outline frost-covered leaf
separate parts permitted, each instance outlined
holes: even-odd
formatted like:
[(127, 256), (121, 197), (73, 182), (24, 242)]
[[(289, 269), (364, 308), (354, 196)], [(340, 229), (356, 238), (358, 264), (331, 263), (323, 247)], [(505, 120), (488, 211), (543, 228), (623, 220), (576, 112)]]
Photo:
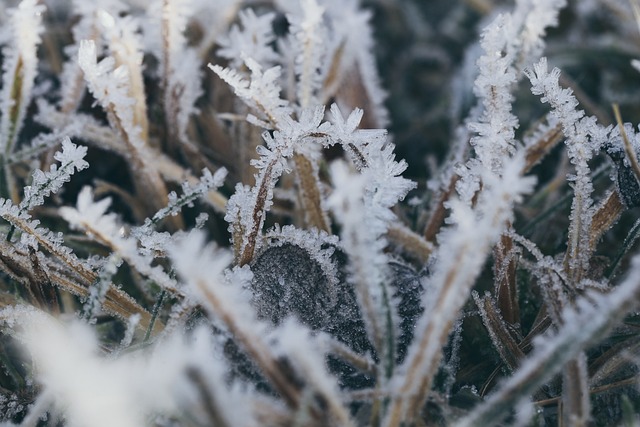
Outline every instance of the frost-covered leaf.
[(27, 212), (6, 199), (0, 199), (0, 217), (7, 221), (17, 229), (23, 232), (28, 245), (36, 249), (44, 250), (58, 258), (62, 262), (74, 270), (84, 278), (93, 278), (93, 273), (89, 267), (74, 254), (70, 248), (64, 245), (64, 241), (62, 233), (55, 233), (46, 228), (40, 227), (40, 221), (32, 219), (31, 215)]
[(313, 151), (304, 145), (313, 144), (319, 139), (323, 141), (328, 138), (327, 133), (330, 127), (327, 123), (322, 123), (323, 107), (318, 107), (312, 110), (304, 110), (298, 121), (287, 116), (282, 118), (279, 129), (272, 132), (265, 131), (262, 135), (265, 145), (256, 147), (259, 158), (251, 161), (251, 165), (257, 169), (258, 173), (255, 177), (256, 184), (250, 189), (237, 187), (236, 193), (230, 198), (227, 214), (225, 218), (231, 225), (233, 238), (237, 261), (242, 265), (249, 263), (260, 244), (258, 237), (261, 232), (265, 219), (266, 212), (270, 210), (273, 203), (273, 191), (277, 182), (282, 175), (289, 172), (290, 168), (287, 160), (297, 152), (313, 155)]
[(85, 84), (82, 71), (77, 61), (80, 41), (90, 39), (95, 40), (97, 35), (95, 29), (97, 25), (98, 15), (98, 10), (102, 10), (114, 15), (125, 12), (128, 8), (126, 4), (120, 0), (106, 0), (99, 3), (95, 2), (80, 0), (72, 0), (74, 12), (78, 15), (78, 20), (71, 30), (73, 35), (74, 43), (65, 47), (64, 52), (69, 60), (64, 63), (61, 73), (61, 98), (59, 104), (61, 112), (68, 113), (78, 108), (85, 90)]
[(316, 230), (309, 231), (297, 229), (292, 226), (286, 226), (281, 229), (277, 227), (266, 234), (267, 243), (265, 248), (258, 253), (251, 265), (254, 276), (252, 283), (253, 293), (253, 301), (259, 316), (268, 319), (276, 325), (289, 315), (293, 315), (311, 328), (336, 332), (338, 325), (348, 319), (347, 313), (352, 315), (349, 302), (353, 303), (346, 290), (341, 287), (339, 281), (338, 260), (340, 255), (336, 253), (338, 238)]
[(95, 42), (88, 40), (82, 40), (80, 44), (78, 62), (84, 73), (87, 84), (90, 90), (99, 101), (105, 109), (113, 111), (123, 122), (123, 129), (131, 139), (130, 143), (134, 146), (139, 147), (143, 144), (139, 132), (134, 127), (133, 112), (132, 108), (135, 102), (128, 94), (128, 70), (122, 65), (115, 68), (116, 62), (113, 57), (107, 57), (98, 62)]

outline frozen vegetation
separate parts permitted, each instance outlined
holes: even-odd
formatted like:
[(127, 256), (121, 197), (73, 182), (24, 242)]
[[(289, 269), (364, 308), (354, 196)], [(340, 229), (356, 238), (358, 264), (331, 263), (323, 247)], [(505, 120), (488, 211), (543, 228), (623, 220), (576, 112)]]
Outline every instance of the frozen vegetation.
[(637, 253), (640, 197), (640, 30), (640, 3), (636, 0), (470, 0), (457, 2), (434, 0), (9, 0), (0, 2), (1, 85), (0, 108), (0, 425), (93, 427), (186, 426), (345, 426), (640, 425), (637, 363), (640, 354), (640, 257)]

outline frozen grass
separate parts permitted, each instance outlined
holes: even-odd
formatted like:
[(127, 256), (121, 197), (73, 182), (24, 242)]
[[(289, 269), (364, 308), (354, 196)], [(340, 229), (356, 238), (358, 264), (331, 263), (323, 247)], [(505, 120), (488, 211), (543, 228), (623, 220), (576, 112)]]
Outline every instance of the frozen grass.
[(2, 70), (0, 105), (0, 419), (1, 425), (138, 426), (337, 426), (638, 425), (640, 406), (637, 379), (640, 258), (634, 255), (639, 226), (634, 217), (640, 202), (638, 75), (640, 5), (634, 0), (532, 0), (404, 1), (312, 0), (100, 0), (19, 0), (0, 3)]

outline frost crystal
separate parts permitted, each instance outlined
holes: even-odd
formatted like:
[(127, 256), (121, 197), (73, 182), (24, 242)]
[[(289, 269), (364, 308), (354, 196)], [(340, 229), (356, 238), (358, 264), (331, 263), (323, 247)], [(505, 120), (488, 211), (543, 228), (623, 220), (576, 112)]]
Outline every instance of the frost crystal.
[[(623, 80), (640, 61), (609, 62), (621, 69), (602, 73), (591, 60), (576, 83), (540, 58), (548, 42), (555, 61), (573, 43), (591, 49), (637, 39), (640, 0), (515, 0), (509, 9), (503, 1), (345, 0), (0, 0), (1, 85), (0, 102), (0, 330), (0, 424), (91, 426), (402, 426), (452, 422), (467, 425), (544, 422), (574, 425), (622, 423), (622, 385), (631, 391), (636, 360), (627, 360), (640, 341), (633, 325), (638, 315), (640, 258), (629, 256), (640, 233), (640, 220), (625, 232), (640, 201), (640, 132), (633, 121), (636, 86)], [(607, 100), (615, 98), (625, 111), (615, 108), (617, 128), (605, 127), (580, 109), (578, 102), (605, 123)], [(389, 116), (376, 62), (392, 58), (380, 68), (394, 93), (388, 104), (395, 120), (387, 132)], [(545, 37), (566, 5), (566, 27)], [(478, 38), (468, 37), (478, 21), (485, 27)], [(616, 276), (617, 267), (628, 269), (628, 277)], [(395, 143), (410, 159), (397, 158)], [(608, 172), (618, 189), (601, 178)]]
[(237, 69), (243, 65), (243, 57), (250, 57), (263, 67), (273, 66), (279, 58), (278, 54), (274, 51), (271, 45), (275, 40), (275, 36), (273, 33), (273, 21), (275, 17), (275, 13), (267, 13), (257, 16), (253, 9), (244, 9), (239, 12), (239, 21), (240, 25), (233, 25), (226, 36), (219, 38), (218, 43), (221, 48), (217, 51), (218, 55), (231, 61), (231, 66)]
[(257, 123), (269, 128), (275, 127), (292, 113), (288, 102), (280, 97), (280, 87), (277, 82), (281, 74), (281, 66), (270, 67), (263, 72), (262, 66), (250, 57), (244, 55), (243, 60), (251, 73), (250, 80), (246, 80), (242, 75), (232, 69), (209, 64), (209, 68), (234, 89), (235, 94), (259, 115)]
[(52, 193), (56, 193), (70, 178), (76, 171), (80, 171), (87, 168), (89, 165), (84, 159), (88, 148), (74, 145), (69, 138), (65, 138), (62, 142), (62, 152), (57, 152), (54, 156), (55, 160), (60, 161), (60, 166), (52, 165), (50, 171), (44, 172), (38, 169), (34, 171), (31, 185), (24, 187), (24, 198), (19, 206), (21, 210), (29, 211), (34, 207), (44, 203), (44, 198), (48, 196)]

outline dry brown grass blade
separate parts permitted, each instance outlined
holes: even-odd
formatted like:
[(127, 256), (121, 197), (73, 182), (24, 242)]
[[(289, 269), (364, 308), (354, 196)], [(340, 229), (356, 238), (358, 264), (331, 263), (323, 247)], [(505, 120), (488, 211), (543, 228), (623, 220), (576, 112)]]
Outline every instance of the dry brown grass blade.
[(455, 190), (455, 185), (459, 178), (457, 174), (452, 174), (451, 178), (445, 190), (440, 192), (436, 203), (431, 211), (429, 219), (425, 226), (423, 234), (425, 239), (429, 242), (434, 242), (436, 236), (440, 230), (446, 216), (446, 209), (444, 205), (447, 200), (451, 197)]
[(341, 106), (345, 105), (347, 110), (351, 110), (355, 108), (359, 108), (363, 110), (363, 116), (359, 127), (362, 129), (377, 129), (383, 127), (375, 116), (375, 107), (368, 95), (366, 88), (356, 67), (354, 67), (350, 70), (345, 72), (341, 83), (336, 91), (336, 100)]
[[(242, 226), (234, 224), (234, 237), (237, 230), (243, 232), (240, 237), (241, 247), (239, 255), (237, 259), (237, 264), (241, 266), (249, 264), (253, 259), (256, 248), (258, 237), (260, 234), (265, 214), (265, 208), (272, 179), (273, 171), (277, 159), (275, 159), (265, 167), (261, 180), (257, 183), (258, 187), (256, 202), (253, 208), (252, 215), (252, 226), (251, 230), (242, 230)], [(244, 238), (244, 233), (248, 233), (245, 243)]]
[(261, 135), (262, 130), (245, 122), (237, 124), (234, 128), (235, 132), (234, 141), (240, 141), (242, 142), (233, 144), (234, 165), (236, 166), (240, 182), (247, 185), (255, 185), (255, 175), (257, 171), (251, 162), (259, 157), (256, 150), (263, 142)]
[(430, 256), (434, 249), (434, 245), (430, 242), (426, 240), (420, 235), (411, 230), (402, 223), (398, 222), (389, 226), (386, 236), (389, 241), (395, 246), (402, 249), (405, 254), (414, 259), (422, 266), (426, 264)]
[(323, 83), (323, 98), (321, 102), (326, 105), (335, 94), (336, 90), (340, 85), (341, 77), (341, 64), (344, 54), (345, 42), (344, 40), (336, 50), (332, 59), (330, 66)]
[[(10, 242), (0, 241), (0, 251), (4, 256), (1, 261), (7, 267), (6, 272), (15, 276), (19, 281), (26, 276), (38, 282), (38, 287), (42, 286), (43, 277), (47, 277), (47, 282), (56, 285), (77, 296), (85, 297), (89, 295), (89, 288), (97, 279), (96, 273), (90, 269), (80, 260), (62, 246), (53, 244), (24, 219), (7, 214), (5, 218), (18, 228), (35, 237), (40, 247), (56, 258), (57, 262), (51, 258), (34, 270), (33, 260), (26, 254), (20, 254)], [(104, 307), (109, 313), (126, 320), (132, 315), (138, 314), (142, 317), (138, 326), (145, 330), (151, 325), (151, 315), (128, 295), (112, 286), (107, 291)], [(44, 298), (49, 300), (51, 291), (44, 286), (43, 290)], [(154, 325), (154, 332), (159, 332), (163, 326), (159, 322)]]
[(528, 334), (524, 338), (520, 343), (520, 347), (523, 352), (528, 353), (533, 347), (533, 341), (535, 337), (540, 335), (547, 331), (552, 324), (551, 318), (548, 314), (546, 305), (542, 305), (535, 318), (534, 323)]
[(635, 150), (633, 147), (631, 142), (628, 137), (624, 127), (619, 108), (617, 104), (612, 104), (614, 114), (620, 133), (622, 137), (623, 145), (625, 154), (631, 166), (631, 170), (632, 170), (639, 184), (640, 184), (640, 167)]
[[(150, 164), (144, 160), (150, 158), (149, 153), (144, 154), (140, 152), (139, 148), (132, 141), (132, 136), (128, 134), (112, 104), (106, 110), (111, 126), (116, 130), (120, 137), (127, 147), (130, 157), (129, 169), (134, 178), (135, 193), (139, 198), (140, 202), (145, 208), (146, 217), (151, 216), (168, 204), (168, 192), (164, 182), (157, 168)], [(166, 223), (172, 232), (184, 228), (184, 224), (180, 215), (166, 217)], [(145, 218), (138, 218), (140, 222)]]
[(33, 276), (30, 280), (29, 286), (31, 290), (31, 293), (35, 295), (39, 306), (43, 309), (54, 315), (60, 314), (60, 305), (58, 296), (55, 287), (53, 287), (50, 279), (44, 267), (42, 266), (37, 253), (34, 248), (29, 248), (29, 252), (28, 257), (31, 263)]
[[(553, 324), (550, 318), (547, 314), (546, 306), (543, 305), (540, 310), (537, 316), (533, 326), (527, 335), (523, 339), (518, 342), (518, 348), (521, 354), (527, 354), (532, 350), (533, 346), (532, 341), (538, 336), (544, 333)], [(502, 368), (498, 366), (483, 384), (480, 390), (480, 396), (484, 396), (491, 391), (492, 387), (496, 386), (495, 381)]]
[(495, 6), (491, 0), (465, 0), (465, 4), (466, 3), (474, 10), (479, 13), (483, 15), (487, 15), (493, 10)]
[(171, 42), (172, 38), (171, 29), (173, 16), (171, 8), (171, 0), (162, 0), (162, 11), (161, 28), (163, 67), (162, 74), (163, 80), (162, 82), (164, 118), (165, 142), (166, 151), (173, 156), (180, 152), (180, 142), (177, 118), (180, 112), (180, 89), (184, 89), (177, 86), (171, 87), (170, 85), (172, 70)]
[(524, 174), (528, 173), (532, 168), (556, 146), (563, 138), (562, 127), (559, 123), (558, 125), (547, 132), (534, 144), (527, 147), (526, 152)]
[(29, 303), (42, 310), (47, 311), (53, 314), (59, 314), (60, 310), (57, 294), (46, 272), (41, 265), (36, 253), (31, 247), (28, 253), (21, 253), (9, 243), (5, 242), (0, 242), (0, 269), (13, 278), (16, 282), (21, 284), (25, 290), (24, 297)]
[(589, 368), (589, 382), (592, 387), (599, 387), (604, 385), (617, 378), (621, 378), (626, 370), (635, 365), (635, 361), (640, 354), (640, 335), (634, 335), (615, 345), (590, 363)]
[[(139, 305), (134, 299), (122, 291), (117, 289), (112, 284), (107, 291), (103, 305), (103, 309), (108, 313), (126, 321), (133, 315), (140, 315), (140, 320), (137, 326), (141, 332), (145, 332), (151, 326), (152, 317), (150, 313)], [(60, 270), (59, 271), (49, 268), (49, 275), (51, 282), (63, 289), (79, 297), (87, 297), (89, 294), (89, 287), (91, 283), (80, 283), (70, 273)], [(152, 332), (154, 335), (160, 333), (164, 327), (160, 321), (155, 320)]]
[(341, 342), (334, 339), (327, 339), (328, 347), (328, 352), (331, 353), (345, 361), (362, 372), (372, 377), (375, 377), (377, 369), (376, 364), (373, 360), (366, 356), (356, 353), (349, 347)]
[(509, 235), (503, 234), (500, 239), (499, 243), (495, 246), (493, 251), (494, 259), (495, 295), (497, 300), (498, 308), (505, 321), (512, 325), (519, 325), (520, 321), (520, 313), (516, 282), (516, 259), (513, 251), (514, 247), (513, 240)]
[(591, 251), (593, 251), (598, 242), (605, 232), (609, 230), (614, 223), (615, 223), (626, 208), (619, 195), (618, 191), (612, 190), (605, 198), (596, 209), (595, 213), (593, 216), (590, 231), (590, 245)]
[[(636, 376), (633, 377), (613, 382), (605, 385), (594, 387), (589, 390), (589, 395), (596, 395), (610, 392), (618, 388), (633, 386), (637, 385), (640, 380), (640, 377)], [(554, 397), (552, 398), (544, 399), (540, 399), (533, 402), (536, 406), (541, 407), (551, 406), (560, 404), (561, 397)]]
[(23, 80), (24, 78), (23, 73), (24, 63), (21, 55), (18, 60), (14, 74), (13, 84), (11, 88), (10, 97), (13, 102), (10, 107), (8, 113), (11, 125), (9, 129), (9, 134), (6, 139), (7, 140), (6, 151), (5, 155), (8, 155), (13, 148), (17, 137), (19, 123), (18, 122), (20, 118), (19, 116), (21, 108), (21, 103), (23, 87)]
[(3, 166), (1, 173), (4, 174), (3, 186), (0, 190), (4, 192), (3, 197), (8, 197), (15, 203), (20, 203), (20, 196), (13, 173), (11, 165), (7, 164), (6, 160), (13, 150), (16, 144), (21, 120), (20, 114), (22, 105), (22, 93), (24, 85), (24, 63), (21, 55), (18, 59), (14, 72), (13, 81), (10, 92), (11, 103), (8, 113), (10, 123), (8, 131), (8, 135), (4, 138), (5, 144), (4, 153), (1, 153)]
[(322, 206), (322, 197), (318, 183), (317, 171), (313, 166), (312, 162), (304, 155), (297, 153), (293, 155), (298, 182), (298, 186), (299, 196), (304, 214), (307, 227), (314, 228), (330, 233), (331, 231), (328, 217)]
[[(415, 341), (412, 345), (419, 350), (409, 356), (402, 367), (405, 373), (402, 381), (398, 387), (396, 395), (389, 406), (384, 425), (386, 427), (395, 427), (400, 426), (408, 420), (414, 419), (419, 412), (426, 399), (433, 382), (442, 357), (441, 350), (445, 345), (457, 316), (451, 309), (452, 300), (457, 300), (462, 288), (468, 292), (469, 281), (467, 276), (462, 276), (458, 268), (452, 266), (446, 270), (441, 278), (442, 282), (429, 313), (429, 319), (438, 319), (433, 321), (428, 321), (420, 335), (415, 337)], [(458, 252), (448, 255), (457, 260), (465, 259), (468, 254), (469, 246), (461, 246)]]
[[(233, 247), (234, 259), (234, 264), (242, 265), (240, 263), (243, 256), (243, 239), (245, 232), (244, 228), (239, 220), (234, 222), (230, 225), (231, 237)], [(249, 262), (253, 256), (252, 254)]]
[(135, 50), (133, 45), (124, 39), (116, 40), (115, 38), (110, 41), (110, 49), (116, 62), (116, 66), (124, 66), (128, 71), (128, 95), (134, 101), (132, 106), (133, 114), (133, 124), (139, 132), (139, 137), (146, 144), (148, 144), (149, 136), (149, 124), (147, 114), (147, 103), (142, 68), (142, 62), (138, 58), (139, 53)]
[(519, 344), (514, 338), (500, 313), (492, 300), (488, 295), (481, 298), (474, 291), (473, 295), (476, 305), (480, 308), (482, 320), (489, 333), (495, 348), (503, 361), (510, 371), (514, 371), (518, 367), (520, 362), (525, 356), (521, 349)]

